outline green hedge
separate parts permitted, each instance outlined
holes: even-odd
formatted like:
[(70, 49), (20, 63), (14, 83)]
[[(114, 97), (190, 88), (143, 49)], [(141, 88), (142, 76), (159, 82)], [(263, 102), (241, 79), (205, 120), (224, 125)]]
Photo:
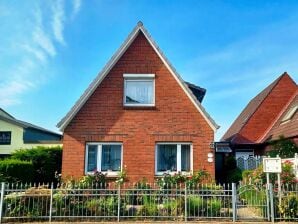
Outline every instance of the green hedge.
[(26, 161), (32, 161), (33, 167), (34, 168), (33, 173), (34, 178), (33, 181), (37, 183), (45, 183), (56, 182), (55, 173), (55, 172), (60, 173), (61, 173), (62, 156), (62, 147), (58, 146), (54, 147), (38, 147), (30, 149), (21, 149), (14, 152), (11, 156), (12, 159), (16, 159)]
[(34, 179), (34, 169), (33, 165), (31, 161), (22, 161), (22, 160), (7, 158), (9, 159), (0, 160), (0, 172), (2, 181), (15, 182), (15, 181), (28, 182), (28, 183), (33, 181)]

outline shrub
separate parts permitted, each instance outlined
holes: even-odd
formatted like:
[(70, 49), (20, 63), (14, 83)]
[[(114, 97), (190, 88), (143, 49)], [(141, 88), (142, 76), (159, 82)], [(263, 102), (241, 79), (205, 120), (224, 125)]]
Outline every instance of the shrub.
[(284, 218), (288, 218), (286, 219), (293, 218), (297, 218), (298, 216), (298, 197), (295, 193), (291, 193), (293, 194), (290, 194), (285, 197), (283, 197), (281, 203), (278, 207), (278, 210), (279, 214)]
[(113, 197), (109, 196), (111, 197), (104, 197), (97, 199), (86, 200), (85, 205), (87, 209), (92, 216), (117, 216), (118, 201), (117, 197)]
[(97, 171), (93, 173), (95, 174), (90, 174), (86, 176), (81, 177), (80, 181), (79, 182), (79, 187), (82, 188), (86, 188), (84, 187), (91, 188), (106, 188), (107, 181), (106, 180), (106, 174)]
[(17, 159), (7, 158), (9, 159), (0, 160), (0, 173), (3, 180), (10, 182), (20, 181), (21, 182), (32, 182), (34, 178), (33, 173), (34, 175), (34, 169), (33, 165), (31, 161), (22, 161)]
[(40, 147), (42, 146), (30, 149), (21, 149), (14, 152), (10, 158), (15, 159), (27, 161), (32, 161), (32, 162), (34, 169), (33, 175), (34, 177), (34, 182), (46, 183), (55, 182), (56, 182), (55, 176), (55, 172), (61, 173), (62, 155), (62, 149), (60, 146), (54, 147)]
[(204, 213), (206, 208), (206, 202), (203, 198), (195, 196), (189, 196), (187, 199), (187, 208), (188, 206), (187, 214), (190, 216), (203, 216)]
[(253, 170), (243, 170), (242, 173), (242, 178), (243, 180), (247, 180), (248, 181), (253, 172)]
[(143, 206), (138, 210), (137, 215), (138, 216), (157, 216), (158, 214), (158, 207), (154, 200), (154, 198), (147, 196), (143, 196)]
[(235, 156), (229, 156), (225, 159), (225, 163), (224, 166), (225, 170), (232, 170), (237, 168), (237, 162), (235, 158), (233, 157)]
[(207, 171), (203, 170), (199, 170), (192, 175), (185, 175), (180, 172), (176, 173), (173, 175), (172, 175), (168, 173), (164, 173), (162, 177), (157, 180), (157, 184), (159, 185), (161, 189), (165, 189), (178, 188), (182, 186), (180, 185), (186, 183), (186, 184), (188, 188), (193, 188), (197, 185), (205, 181), (210, 180), (210, 175)]
[(150, 194), (151, 192), (151, 186), (148, 184), (146, 179), (144, 177), (143, 179), (139, 181), (134, 185), (134, 189), (132, 190), (127, 191), (126, 196), (126, 200), (129, 204), (134, 205), (142, 205), (143, 203), (143, 199), (144, 199), (143, 195), (146, 194)]
[(207, 212), (207, 216), (210, 217), (210, 216), (217, 217), (220, 215), (221, 204), (221, 200), (214, 198), (212, 198), (207, 200), (207, 208), (208, 208)]
[(48, 212), (47, 209), (49, 207), (50, 201), (50, 190), (41, 186), (37, 188), (33, 187), (28, 189), (23, 192), (16, 192), (9, 194), (5, 196), (4, 201), (6, 209), (5, 214), (6, 212), (6, 216), (15, 217), (23, 216), (26, 217), (31, 217), (46, 216)]
[[(295, 179), (295, 175), (293, 169), (292, 163), (289, 161), (287, 161), (282, 164), (282, 168), (281, 179), (282, 184), (292, 184), (296, 182)], [(254, 170), (250, 173), (247, 174), (244, 180), (245, 181), (248, 183), (250, 181), (255, 184), (265, 184), (266, 182), (266, 175), (263, 171), (263, 167), (261, 164), (259, 167)], [(276, 183), (277, 180), (277, 176), (275, 175), (270, 175), (270, 182), (272, 183)]]
[(166, 216), (182, 216), (184, 211), (184, 198), (178, 198), (176, 199), (168, 200), (165, 202), (163, 204), (162, 214)]
[(291, 158), (295, 156), (295, 153), (298, 153), (298, 145), (290, 139), (286, 139), (284, 136), (280, 136), (279, 139), (271, 142), (270, 143), (273, 149), (268, 152), (267, 155), (269, 155), (271, 157), (275, 157), (278, 155), (282, 158)]
[(226, 182), (229, 183), (237, 183), (242, 180), (242, 173), (241, 169), (237, 168), (236, 168), (232, 170), (228, 170), (226, 173)]

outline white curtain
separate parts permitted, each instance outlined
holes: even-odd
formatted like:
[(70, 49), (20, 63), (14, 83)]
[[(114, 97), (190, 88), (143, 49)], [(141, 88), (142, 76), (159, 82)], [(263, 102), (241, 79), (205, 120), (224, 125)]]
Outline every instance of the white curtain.
[(151, 80), (134, 81), (126, 80), (126, 103), (138, 104), (152, 104), (153, 102), (153, 81)]

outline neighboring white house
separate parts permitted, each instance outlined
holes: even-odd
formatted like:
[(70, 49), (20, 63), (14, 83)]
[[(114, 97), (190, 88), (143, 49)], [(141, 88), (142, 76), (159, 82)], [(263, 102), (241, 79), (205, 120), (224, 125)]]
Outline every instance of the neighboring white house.
[(14, 117), (2, 109), (0, 107), (0, 155), (6, 155), (10, 154), (15, 150), (23, 148), (30, 148), (38, 146), (53, 146), (62, 145), (62, 135), (45, 129), (29, 123), (15, 119)]

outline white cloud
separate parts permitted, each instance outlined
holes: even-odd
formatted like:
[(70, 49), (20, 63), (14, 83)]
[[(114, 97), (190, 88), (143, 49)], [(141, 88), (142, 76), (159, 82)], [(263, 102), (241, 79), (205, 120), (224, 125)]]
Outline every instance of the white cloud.
[(55, 56), (56, 54), (56, 50), (54, 45), (52, 41), (47, 35), (41, 27), (37, 26), (34, 31), (33, 34), (33, 40), (47, 53), (51, 56)]
[(33, 47), (28, 44), (24, 44), (20, 46), (29, 53), (33, 54), (36, 58), (37, 59), (41, 62), (45, 63), (47, 59), (46, 58), (46, 57), (45, 53), (41, 50), (37, 48)]
[(55, 39), (60, 43), (64, 45), (65, 43), (64, 37), (63, 34), (64, 24), (65, 20), (64, 9), (63, 1), (61, 0), (57, 0), (53, 5), (52, 9), (53, 15), (52, 23), (52, 27)]
[(73, 16), (74, 16), (80, 11), (81, 5), (82, 4), (81, 0), (74, 0), (73, 3)]
[[(39, 87), (44, 83), (48, 81), (49, 74), (47, 74), (48, 69), (47, 66), (50, 59), (54, 59), (59, 52), (57, 50), (57, 44), (65, 45), (66, 41), (63, 35), (65, 27), (65, 22), (80, 11), (81, 5), (81, 1), (77, 1), (71, 2), (72, 9), (70, 14), (70, 18), (66, 18), (65, 8), (66, 6), (64, 0), (57, 0), (44, 3), (28, 4), (32, 10), (31, 12), (24, 10), (14, 10), (9, 13), (5, 14), (6, 18), (13, 23), (18, 23), (19, 28), (12, 32), (9, 26), (3, 26), (0, 32), (9, 33), (0, 50), (0, 61), (2, 61), (0, 77), (5, 74), (5, 78), (0, 84), (0, 107), (6, 107), (21, 103), (23, 95), (34, 89)], [(15, 18), (28, 17), (28, 20), (20, 21)], [(0, 12), (7, 11), (5, 7), (0, 5)], [(48, 6), (51, 10), (47, 10)]]

